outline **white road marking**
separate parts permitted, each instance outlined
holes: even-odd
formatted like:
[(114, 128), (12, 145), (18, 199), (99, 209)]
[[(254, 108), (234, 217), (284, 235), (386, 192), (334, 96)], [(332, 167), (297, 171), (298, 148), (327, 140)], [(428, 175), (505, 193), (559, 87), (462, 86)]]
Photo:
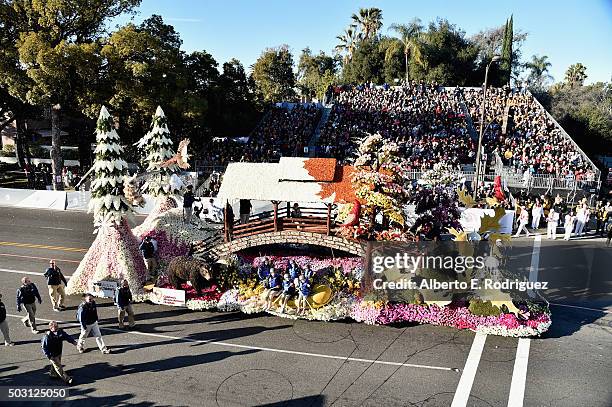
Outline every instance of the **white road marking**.
[(72, 231), (74, 230), (70, 228), (56, 227), (41, 226), (39, 227), (43, 229), (47, 229), (60, 230)]
[(460, 379), (452, 402), (451, 407), (463, 407), (467, 406), (468, 401), (473, 383), (486, 340), (487, 335), (477, 332), (475, 336)]
[[(541, 245), (541, 241), (542, 235), (537, 235), (534, 239), (531, 261), (529, 277), (529, 282), (538, 282), (539, 267), (540, 249)], [(536, 296), (536, 292), (532, 290), (529, 290), (528, 295), (533, 298)]]
[[(119, 329), (100, 326), (100, 329), (115, 332), (166, 339), (171, 339), (181, 341), (194, 343), (209, 344), (235, 348), (256, 350), (269, 352), (298, 355), (301, 356), (331, 359), (346, 361), (360, 362), (370, 364), (374, 364), (426, 369), (448, 371), (455, 371), (454, 368), (439, 366), (435, 366), (405, 363), (365, 359), (315, 353), (303, 352), (280, 349), (247, 345), (238, 344), (220, 341), (204, 340), (200, 340), (175, 336), (141, 332), (135, 331), (126, 331)], [(81, 324), (54, 320), (61, 324), (72, 327), (80, 327)], [(7, 316), (18, 318), (24, 318), (21, 315), (7, 314)], [(37, 318), (37, 320), (48, 322), (52, 320)]]
[(508, 401), (508, 407), (522, 407), (524, 402), (524, 397), (528, 363), (530, 347), (530, 340), (526, 338), (520, 338), (518, 342), (510, 390)]
[(612, 312), (609, 310), (599, 309), (573, 305), (556, 303), (551, 302), (550, 304), (553, 305), (562, 307), (566, 307), (580, 309), (609, 314)]
[[(43, 276), (44, 274), (45, 273), (37, 272), (26, 271), (20, 270), (16, 270), (0, 268), (0, 272), (12, 273), (17, 274), (21, 274), (32, 275)], [(70, 275), (63, 276), (67, 279), (68, 279), (72, 276)]]

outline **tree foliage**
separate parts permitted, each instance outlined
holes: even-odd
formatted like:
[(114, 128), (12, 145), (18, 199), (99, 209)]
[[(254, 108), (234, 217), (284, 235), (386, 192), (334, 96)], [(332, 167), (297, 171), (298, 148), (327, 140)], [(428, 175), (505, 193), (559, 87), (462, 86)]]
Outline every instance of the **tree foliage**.
[(356, 13), (352, 14), (351, 18), (353, 21), (354, 26), (359, 27), (360, 31), (360, 39), (367, 41), (375, 37), (380, 29), (381, 29), (383, 24), (382, 22), (383, 18), (381, 9), (377, 8), (362, 8)]
[(301, 53), (298, 64), (297, 83), (302, 96), (310, 100), (314, 98), (323, 99), (324, 94), (328, 86), (336, 82), (336, 76), (339, 59), (327, 55), (322, 51), (317, 55), (313, 55), (310, 48), (305, 48)]
[(541, 56), (533, 55), (530, 61), (525, 64), (525, 67), (530, 71), (526, 79), (527, 85), (532, 91), (539, 92), (543, 91), (550, 80), (552, 80), (552, 76), (548, 73), (551, 66), (551, 64), (548, 60), (548, 55)]
[(295, 76), (293, 72), (293, 57), (287, 45), (283, 45), (276, 48), (269, 48), (264, 51), (252, 67), (252, 74), (257, 91), (261, 94), (264, 101), (269, 103), (283, 101), (293, 101), (295, 98)]
[(567, 70), (565, 76), (565, 84), (571, 88), (583, 86), (586, 79), (588, 77), (586, 73), (586, 67), (581, 63), (577, 63), (570, 66)]
[(499, 64), (500, 76), (500, 80), (501, 84), (505, 85), (509, 85), (512, 72), (513, 50), (514, 35), (513, 32), (513, 15), (506, 21), (503, 40), (502, 45), (501, 60)]

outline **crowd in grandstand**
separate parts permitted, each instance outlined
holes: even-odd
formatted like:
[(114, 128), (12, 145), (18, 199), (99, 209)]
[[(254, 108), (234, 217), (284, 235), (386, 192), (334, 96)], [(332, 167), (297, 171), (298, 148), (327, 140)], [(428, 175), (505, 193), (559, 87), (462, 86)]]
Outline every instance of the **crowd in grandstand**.
[(294, 105), (290, 108), (277, 106), (271, 108), (252, 133), (243, 155), (240, 161), (259, 162), (277, 161), (281, 156), (301, 155), (303, 148), (307, 146), (321, 117), (321, 109), (315, 105)]
[[(498, 154), (504, 163), (522, 173), (535, 174), (553, 174), (560, 177), (574, 176), (578, 179), (591, 179), (594, 175), (583, 156), (569, 139), (563, 136), (561, 130), (548, 115), (531, 94), (518, 90), (512, 90), (508, 87), (501, 88), (488, 88), (487, 93), (484, 142), (488, 151)], [(472, 88), (464, 91), (463, 95), (471, 116), (475, 122), (480, 120), (482, 97), (482, 89)]]
[(434, 83), (430, 84), (412, 82), (400, 87), (362, 85), (358, 86), (346, 86), (335, 92), (334, 107), (318, 141), (323, 155), (336, 158), (343, 161), (350, 161), (350, 155), (355, 141), (364, 136), (364, 132), (381, 134), (385, 138), (395, 141), (399, 146), (402, 154), (414, 169), (429, 169), (437, 162), (443, 161), (458, 168), (462, 164), (473, 163), (475, 156), (475, 145), (469, 134), (467, 123), (460, 104), (461, 100), (459, 93), (453, 91), (448, 91)]

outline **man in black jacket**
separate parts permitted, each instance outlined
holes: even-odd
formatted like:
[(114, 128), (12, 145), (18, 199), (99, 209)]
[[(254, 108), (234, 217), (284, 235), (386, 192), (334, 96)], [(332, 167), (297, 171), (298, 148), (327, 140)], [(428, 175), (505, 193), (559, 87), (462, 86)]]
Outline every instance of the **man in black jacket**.
[(157, 241), (150, 236), (146, 236), (141, 242), (139, 248), (142, 254), (150, 277), (154, 277), (157, 266)]
[(61, 361), (64, 340), (76, 346), (77, 342), (68, 334), (63, 330), (58, 328), (58, 323), (52, 320), (49, 324), (49, 332), (42, 337), (41, 344), (42, 351), (49, 360), (51, 364), (50, 372), (51, 377), (58, 377), (65, 381), (68, 384), (72, 384), (73, 379), (64, 372)]
[(56, 266), (55, 260), (50, 260), (49, 264), (49, 268), (45, 271), (44, 275), (47, 279), (48, 288), (52, 306), (54, 311), (60, 311), (65, 309), (64, 303), (65, 297), (64, 285), (66, 287), (67, 282), (59, 267)]
[(35, 301), (38, 300), (39, 304), (43, 304), (38, 290), (34, 283), (32, 283), (28, 277), (22, 277), (22, 286), (17, 291), (16, 299), (17, 311), (21, 313), (22, 305), (25, 308), (27, 315), (21, 320), (25, 327), (30, 327), (33, 333), (40, 333), (36, 328), (35, 313), (36, 315), (36, 306)]
[(84, 296), (84, 301), (79, 305), (77, 313), (77, 318), (81, 326), (81, 333), (77, 342), (77, 348), (80, 354), (84, 352), (84, 342), (90, 333), (95, 337), (97, 345), (102, 353), (107, 354), (111, 352), (106, 346), (102, 338), (98, 323), (98, 317), (96, 305), (91, 294), (87, 293)]
[(115, 295), (115, 302), (118, 308), (118, 324), (120, 329), (124, 329), (124, 319), (127, 311), (129, 327), (132, 328), (135, 326), (134, 315), (133, 309), (131, 304), (132, 300), (132, 296), (128, 281), (125, 278), (122, 283), (122, 287), (118, 288)]
[(8, 324), (6, 320), (6, 310), (5, 306), (1, 300), (2, 298), (2, 294), (0, 294), (0, 330), (2, 333), (4, 338), (5, 344), (5, 346), (13, 346), (14, 344), (10, 339), (9, 332), (9, 328)]
[(195, 197), (193, 193), (193, 186), (188, 184), (187, 190), (183, 196), (183, 222), (190, 223), (193, 211), (192, 206), (195, 201), (200, 201), (200, 199)]

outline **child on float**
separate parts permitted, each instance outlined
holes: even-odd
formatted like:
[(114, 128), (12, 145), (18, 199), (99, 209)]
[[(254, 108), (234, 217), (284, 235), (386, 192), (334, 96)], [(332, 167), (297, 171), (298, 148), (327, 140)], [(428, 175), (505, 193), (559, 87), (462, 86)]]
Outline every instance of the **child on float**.
[(260, 281), (266, 281), (266, 280), (269, 276), (271, 267), (269, 259), (265, 256), (262, 262), (259, 266), (257, 270), (257, 274)]
[(306, 279), (305, 274), (299, 275), (299, 288), (296, 314), (300, 314), (306, 311), (306, 306), (310, 304), (308, 304), (307, 299), (311, 292), (311, 286), (309, 280)]
[(284, 313), (287, 304), (289, 300), (295, 296), (295, 287), (294, 280), (289, 273), (285, 273), (282, 285), (282, 291), (280, 295), (281, 308), (279, 312)]
[(312, 270), (310, 265), (308, 264), (305, 269), (303, 274), (304, 274), (305, 279), (309, 282), (313, 280), (314, 276), (314, 271)]
[(300, 269), (295, 260), (290, 260), (289, 263), (287, 271), (289, 274), (291, 279), (294, 280), (298, 278), (300, 274)]
[(264, 310), (267, 311), (271, 308), (272, 302), (280, 295), (282, 284), (280, 275), (277, 274), (275, 269), (271, 267), (270, 273), (264, 284), (266, 288), (264, 292), (264, 297), (266, 304)]

